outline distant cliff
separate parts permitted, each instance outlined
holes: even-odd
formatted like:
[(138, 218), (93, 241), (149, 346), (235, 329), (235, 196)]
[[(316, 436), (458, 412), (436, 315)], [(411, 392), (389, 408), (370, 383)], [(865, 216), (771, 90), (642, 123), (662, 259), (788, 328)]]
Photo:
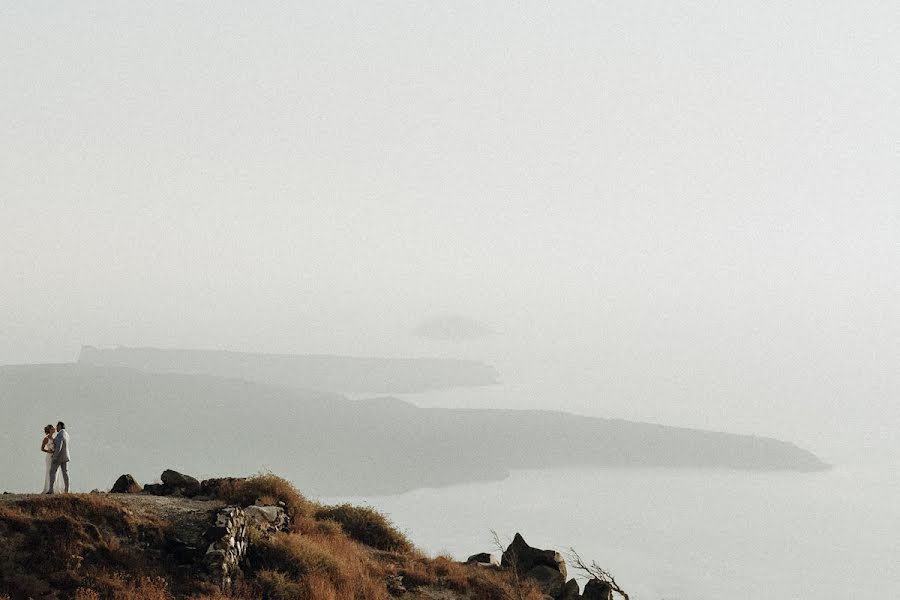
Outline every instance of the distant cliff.
[[(351, 401), (336, 393), (306, 391), (225, 378), (199, 375), (148, 373), (132, 369), (67, 364), (0, 367), (0, 412), (5, 418), (0, 433), (0, 455), (16, 456), (37, 447), (44, 422), (65, 421), (72, 437), (75, 486), (107, 478), (110, 471), (131, 472), (144, 477), (160, 464), (176, 458), (186, 470), (206, 476), (236, 472), (278, 471), (318, 496), (390, 494), (417, 488), (504, 478), (511, 469), (581, 466), (726, 468), (752, 470), (814, 471), (828, 467), (811, 453), (788, 442), (762, 437), (714, 432), (532, 410), (424, 409), (396, 399)], [(32, 461), (7, 461), (0, 475), (0, 489), (19, 489), (40, 485)]]
[(497, 382), (498, 374), (494, 368), (482, 362), (456, 359), (418, 358), (384, 358), (316, 355), (264, 354), (207, 350), (136, 348), (119, 347), (111, 349), (101, 349), (84, 345), (79, 356), (79, 363), (100, 366), (128, 367), (157, 373), (181, 373), (241, 378), (250, 381), (308, 389), (349, 393), (404, 393), (458, 387), (490, 385)]

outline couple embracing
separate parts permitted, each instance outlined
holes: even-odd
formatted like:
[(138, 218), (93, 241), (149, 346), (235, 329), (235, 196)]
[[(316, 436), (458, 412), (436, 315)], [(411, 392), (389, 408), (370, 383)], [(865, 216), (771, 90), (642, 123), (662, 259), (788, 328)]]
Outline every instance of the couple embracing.
[(43, 494), (52, 494), (59, 491), (56, 482), (57, 471), (62, 471), (65, 492), (69, 493), (69, 484), (68, 463), (70, 459), (69, 450), (69, 435), (65, 430), (65, 424), (59, 421), (54, 429), (53, 425), (48, 425), (44, 428), (45, 436), (41, 444), (41, 451), (46, 454), (46, 467)]

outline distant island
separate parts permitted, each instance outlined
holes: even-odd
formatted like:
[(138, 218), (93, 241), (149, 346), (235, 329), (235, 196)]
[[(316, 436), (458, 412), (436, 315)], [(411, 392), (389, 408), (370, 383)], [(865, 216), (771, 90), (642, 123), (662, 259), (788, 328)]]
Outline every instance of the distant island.
[[(132, 472), (144, 478), (161, 463), (177, 459), (182, 469), (207, 477), (236, 472), (276, 471), (303, 486), (307, 492), (319, 496), (394, 494), (413, 489), (504, 478), (513, 469), (550, 469), (574, 466), (609, 467), (723, 468), (751, 470), (815, 471), (829, 468), (813, 454), (793, 444), (771, 438), (706, 431), (575, 415), (552, 411), (419, 408), (394, 397), (355, 402), (337, 393), (304, 390), (209, 375), (145, 372), (134, 368), (76, 364), (0, 366), (0, 410), (5, 415), (0, 437), (0, 454), (16, 457), (37, 448), (44, 423), (34, 421), (65, 418), (77, 452), (76, 483), (103, 480), (111, 471)], [(37, 485), (38, 468), (28, 460), (7, 461), (0, 479), (0, 489), (21, 489)]]
[(83, 346), (78, 359), (79, 363), (98, 366), (135, 368), (146, 371), (164, 373), (182, 373), (242, 378), (250, 381), (308, 389), (346, 393), (406, 393), (449, 388), (491, 385), (498, 382), (498, 373), (492, 366), (478, 361), (455, 359), (425, 358), (395, 358), (251, 353), (213, 350), (140, 348), (119, 347), (107, 349)]

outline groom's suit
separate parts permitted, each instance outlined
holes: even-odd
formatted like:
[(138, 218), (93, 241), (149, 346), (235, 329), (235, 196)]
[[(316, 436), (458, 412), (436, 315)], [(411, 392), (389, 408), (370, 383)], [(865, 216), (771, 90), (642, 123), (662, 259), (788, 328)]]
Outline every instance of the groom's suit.
[(49, 482), (49, 489), (51, 494), (54, 489), (57, 471), (58, 469), (62, 471), (65, 489), (66, 494), (69, 492), (69, 476), (67, 466), (70, 460), (69, 447), (69, 436), (66, 430), (62, 429), (56, 435), (54, 439), (54, 451), (51, 463)]

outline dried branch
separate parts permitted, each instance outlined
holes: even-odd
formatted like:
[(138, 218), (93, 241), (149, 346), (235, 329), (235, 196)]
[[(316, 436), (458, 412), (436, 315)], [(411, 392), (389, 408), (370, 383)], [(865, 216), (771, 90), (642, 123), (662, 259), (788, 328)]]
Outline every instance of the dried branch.
[(630, 600), (628, 595), (619, 585), (611, 573), (605, 569), (599, 566), (596, 562), (592, 561), (590, 565), (587, 565), (574, 548), (569, 548), (569, 561), (575, 569), (584, 573), (593, 578), (609, 584), (612, 590), (618, 594), (625, 600)]

